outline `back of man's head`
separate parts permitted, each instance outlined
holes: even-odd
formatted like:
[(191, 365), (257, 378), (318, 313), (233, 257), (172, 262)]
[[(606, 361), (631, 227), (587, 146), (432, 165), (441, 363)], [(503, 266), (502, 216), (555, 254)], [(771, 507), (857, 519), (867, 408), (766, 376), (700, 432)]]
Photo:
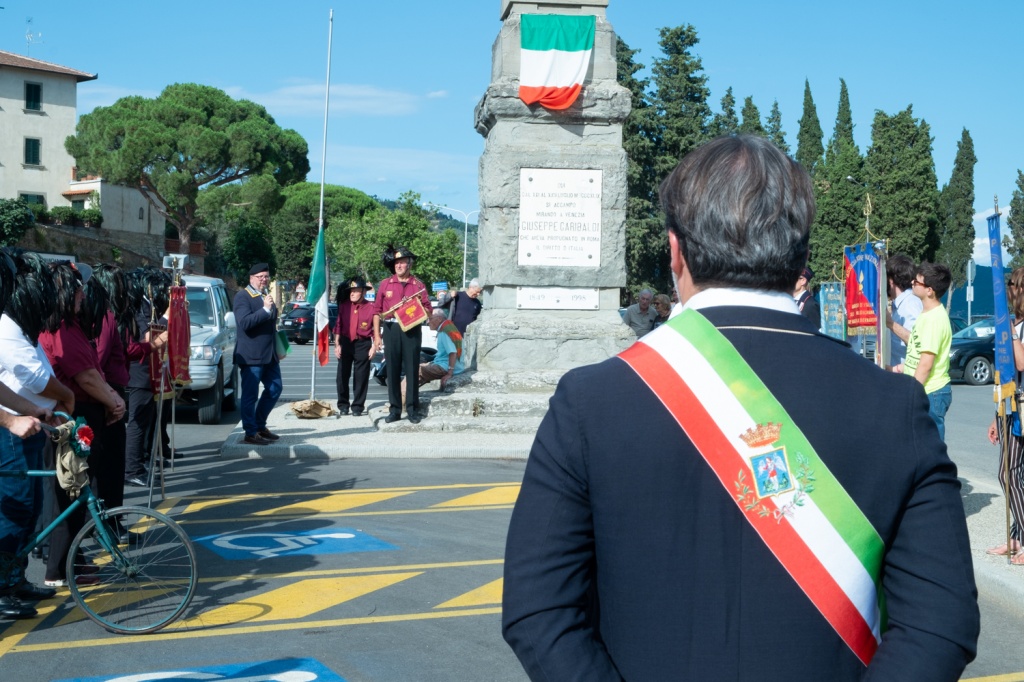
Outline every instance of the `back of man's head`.
[(668, 229), (675, 233), (694, 284), (698, 287), (726, 286), (791, 292), (807, 260), (810, 226), (816, 213), (811, 179), (800, 166), (764, 138), (748, 135), (721, 137), (688, 154), (661, 185), (660, 195)]
[(892, 279), (895, 285), (903, 291), (910, 290), (916, 273), (916, 266), (913, 260), (908, 256), (904, 254), (896, 254), (887, 259), (886, 264), (887, 276)]

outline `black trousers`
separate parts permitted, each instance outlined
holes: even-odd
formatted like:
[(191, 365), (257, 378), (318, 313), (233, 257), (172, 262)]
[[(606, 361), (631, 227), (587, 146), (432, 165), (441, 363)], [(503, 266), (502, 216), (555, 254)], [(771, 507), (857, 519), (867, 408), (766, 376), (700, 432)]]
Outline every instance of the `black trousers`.
[[(126, 467), (126, 431), (127, 415), (113, 424), (104, 426), (97, 434), (103, 456), (94, 460), (91, 456), (89, 463), (95, 485), (94, 491), (104, 501), (107, 508), (113, 508), (124, 504), (124, 483)], [(120, 396), (126, 400), (124, 389), (114, 387)]]
[(369, 379), (370, 367), (369, 352), (373, 342), (368, 338), (358, 338), (354, 341), (350, 341), (347, 337), (340, 337), (341, 357), (338, 366), (336, 378), (339, 407), (348, 407), (350, 403), (349, 396), (349, 385), (351, 380), (352, 388), (352, 397), (351, 404), (352, 408), (358, 411), (364, 411)]
[(137, 476), (145, 478), (149, 462), (152, 442), (151, 429), (156, 417), (156, 407), (152, 391), (142, 388), (128, 387), (126, 391), (127, 395), (125, 461), (125, 479)]
[(422, 338), (421, 326), (417, 326), (404, 333), (397, 322), (381, 322), (384, 327), (382, 334), (385, 358), (388, 368), (388, 378), (387, 382), (390, 408), (391, 414), (400, 414), (402, 409), (402, 395), (401, 376), (411, 377), (407, 383), (405, 408), (407, 412), (418, 410), (419, 402), (418, 370)]

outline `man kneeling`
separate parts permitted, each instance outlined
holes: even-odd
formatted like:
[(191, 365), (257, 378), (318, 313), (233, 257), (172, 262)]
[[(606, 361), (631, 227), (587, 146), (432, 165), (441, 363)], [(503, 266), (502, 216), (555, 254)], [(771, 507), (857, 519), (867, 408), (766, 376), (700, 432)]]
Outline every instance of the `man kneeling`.
[(442, 390), (453, 376), (464, 372), (464, 367), (461, 360), (462, 350), (462, 335), (458, 330), (454, 323), (448, 320), (443, 310), (435, 310), (429, 320), (429, 325), (432, 330), (437, 332), (436, 344), (437, 350), (433, 361), (419, 364), (418, 381), (419, 387), (434, 380), (440, 380)]

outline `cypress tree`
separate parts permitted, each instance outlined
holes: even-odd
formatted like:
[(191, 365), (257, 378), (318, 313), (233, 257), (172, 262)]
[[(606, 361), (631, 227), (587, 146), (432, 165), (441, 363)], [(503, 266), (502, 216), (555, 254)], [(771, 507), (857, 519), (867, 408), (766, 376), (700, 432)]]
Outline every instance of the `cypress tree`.
[(818, 166), (821, 162), (824, 150), (822, 143), (823, 134), (811, 93), (809, 81), (805, 79), (805, 87), (802, 116), (798, 123), (797, 148), (795, 158), (813, 178)]
[(873, 199), (872, 231), (876, 236), (890, 238), (890, 253), (904, 253), (918, 261), (932, 259), (937, 226), (938, 191), (929, 125), (925, 121), (913, 118), (912, 105), (905, 110), (890, 116), (881, 111), (876, 112), (872, 127), (872, 143), (865, 158), (865, 172)]
[(823, 282), (834, 277), (842, 279), (843, 265), (843, 247), (865, 242), (865, 196), (863, 159), (853, 139), (849, 100), (844, 83), (842, 83), (838, 111), (832, 136), (826, 148), (824, 162), (820, 165), (815, 186), (817, 213), (811, 235), (811, 266)]
[(676, 166), (681, 158), (708, 139), (711, 111), (707, 102), (709, 91), (701, 60), (693, 50), (699, 42), (696, 29), (690, 24), (659, 30), (659, 45), (664, 56), (654, 59), (652, 69), (654, 89), (652, 105), (657, 115), (657, 155), (655, 165), (655, 176), (662, 179)]
[(1010, 268), (1024, 267), (1024, 172), (1018, 169), (1017, 183), (1011, 199), (1009, 216), (1005, 219), (1010, 234), (1004, 238), (1004, 243), (1011, 257)]
[(628, 191), (626, 221), (626, 246), (627, 290), (634, 293), (645, 287), (665, 287), (671, 280), (657, 204), (658, 179), (655, 173), (655, 112), (651, 105), (647, 91), (649, 81), (636, 76), (645, 67), (634, 59), (638, 51), (632, 49), (619, 37), (616, 44), (617, 82), (631, 92), (631, 111), (623, 126), (623, 147), (627, 156), (627, 181)]
[(744, 101), (744, 105), (741, 111), (741, 122), (739, 128), (739, 132), (753, 135), (766, 136), (764, 128), (761, 121), (759, 110), (753, 101), (752, 96), (747, 96)]
[(940, 191), (939, 236), (938, 251), (936, 257), (936, 261), (944, 264), (951, 270), (953, 287), (962, 287), (966, 282), (966, 265), (973, 252), (975, 236), (975, 229), (973, 223), (975, 193), (974, 188), (974, 170), (977, 160), (974, 152), (973, 141), (968, 130), (964, 127), (958, 147), (950, 180)]
[(735, 108), (736, 102), (733, 92), (732, 87), (729, 87), (721, 100), (721, 113), (715, 114), (711, 126), (712, 135), (715, 137), (727, 135), (737, 132), (739, 128), (739, 120), (737, 116)]
[(765, 134), (769, 140), (785, 153), (788, 154), (790, 149), (785, 139), (785, 133), (782, 129), (782, 120), (781, 113), (777, 99), (775, 99), (766, 122), (765, 130)]

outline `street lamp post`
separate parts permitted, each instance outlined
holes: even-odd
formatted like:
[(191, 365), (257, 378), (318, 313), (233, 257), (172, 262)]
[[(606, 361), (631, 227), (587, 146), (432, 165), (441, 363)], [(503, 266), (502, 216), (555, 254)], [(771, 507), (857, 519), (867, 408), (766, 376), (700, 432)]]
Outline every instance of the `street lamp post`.
[(435, 209), (442, 209), (451, 212), (461, 214), (464, 219), (464, 241), (462, 290), (466, 290), (467, 280), (468, 235), (468, 221), (470, 216), (474, 214), (479, 214), (479, 210), (471, 211), (467, 213), (463, 211), (446, 206), (433, 204), (428, 202), (424, 202), (424, 207)]

